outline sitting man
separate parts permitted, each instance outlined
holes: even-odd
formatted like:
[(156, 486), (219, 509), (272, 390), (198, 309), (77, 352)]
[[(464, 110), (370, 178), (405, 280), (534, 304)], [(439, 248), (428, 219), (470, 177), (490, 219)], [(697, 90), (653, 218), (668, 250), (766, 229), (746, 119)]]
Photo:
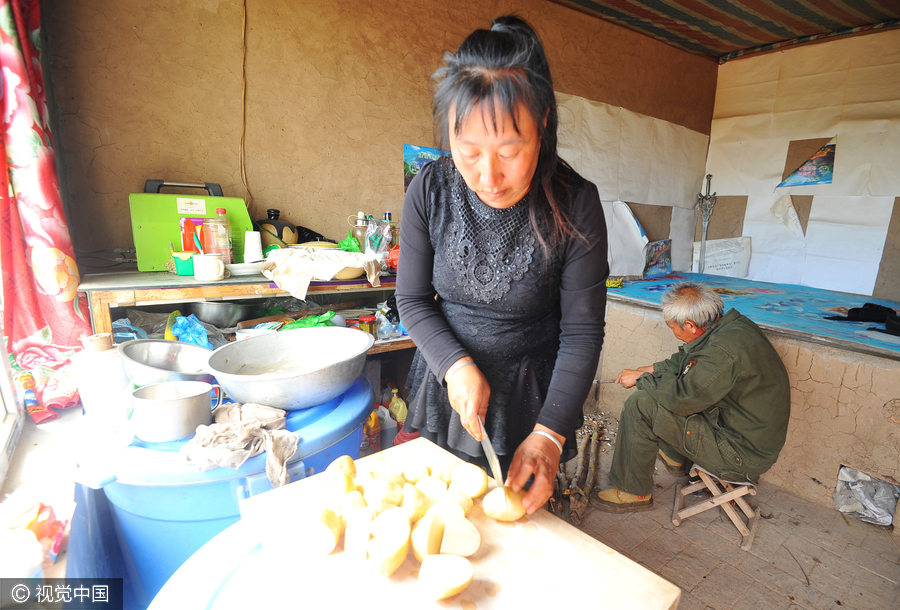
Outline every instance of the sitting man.
[(774, 464), (785, 441), (790, 411), (790, 388), (788, 375), (779, 355), (757, 325), (733, 309), (723, 316), (724, 306), (721, 297), (704, 284), (685, 282), (670, 288), (662, 297), (664, 319), (676, 338), (685, 342), (670, 359), (634, 370), (623, 370), (615, 381), (624, 387), (638, 390), (626, 400), (620, 419), (615, 450), (609, 476), (612, 487), (591, 496), (590, 505), (607, 512), (621, 513), (651, 509), (654, 465), (658, 454), (669, 472), (677, 476), (684, 474), (690, 460), (723, 480), (757, 484), (760, 476)]

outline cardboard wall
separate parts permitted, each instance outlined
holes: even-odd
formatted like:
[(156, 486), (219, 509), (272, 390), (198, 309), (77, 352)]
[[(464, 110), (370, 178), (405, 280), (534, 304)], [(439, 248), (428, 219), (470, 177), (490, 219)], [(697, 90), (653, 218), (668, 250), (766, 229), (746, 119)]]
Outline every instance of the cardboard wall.
[[(283, 218), (338, 239), (347, 235), (346, 217), (360, 210), (379, 215), (387, 209), (399, 217), (403, 198), (402, 144), (433, 145), (429, 79), (446, 50), (453, 50), (472, 29), (489, 26), (491, 17), (515, 12), (532, 22), (545, 43), (558, 91), (611, 104), (708, 134), (712, 113), (717, 67), (713, 61), (673, 49), (649, 38), (544, 0), (401, 3), (396, 0), (325, 1), (248, 0), (245, 148), (251, 219), (264, 218), (266, 208), (280, 208)], [(50, 93), (58, 123), (55, 143), (61, 168), (61, 184), (75, 247), (82, 250), (132, 246), (127, 193), (140, 191), (146, 178), (220, 183), (226, 195), (249, 198), (240, 178), (240, 145), (242, 132), (241, 75), (241, 2), (237, 0), (176, 0), (149, 3), (138, 0), (45, 0), (43, 13), (50, 57)]]

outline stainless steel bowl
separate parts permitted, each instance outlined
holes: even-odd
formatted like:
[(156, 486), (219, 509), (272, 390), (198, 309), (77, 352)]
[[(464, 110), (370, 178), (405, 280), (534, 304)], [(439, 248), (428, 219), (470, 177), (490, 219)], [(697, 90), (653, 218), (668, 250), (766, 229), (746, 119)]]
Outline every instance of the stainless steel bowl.
[(255, 304), (227, 301), (207, 301), (203, 302), (190, 302), (185, 304), (185, 310), (188, 314), (193, 314), (200, 320), (219, 328), (231, 328), (241, 321), (250, 318), (256, 308)]
[(208, 369), (231, 398), (242, 403), (250, 402), (287, 410), (298, 410), (325, 403), (347, 391), (362, 372), (367, 352), (375, 342), (372, 335), (352, 328), (330, 327), (318, 327), (292, 330), (253, 337), (226, 345), (216, 350), (209, 358)]
[(152, 339), (139, 339), (121, 343), (117, 348), (124, 364), (126, 373), (133, 383), (143, 386), (170, 381), (195, 381), (212, 382), (213, 378), (206, 369), (207, 360), (212, 351), (198, 346), (181, 342)]

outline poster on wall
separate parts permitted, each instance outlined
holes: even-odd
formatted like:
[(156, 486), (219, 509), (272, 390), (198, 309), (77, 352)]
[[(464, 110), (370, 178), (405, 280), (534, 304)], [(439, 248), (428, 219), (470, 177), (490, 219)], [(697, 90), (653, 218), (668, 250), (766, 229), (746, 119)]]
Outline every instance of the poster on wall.
[(408, 144), (404, 144), (403, 149), (404, 171), (404, 193), (408, 189), (409, 185), (413, 179), (427, 162), (437, 159), (443, 154), (450, 154), (449, 151), (442, 151), (441, 149), (412, 145)]
[(642, 276), (645, 280), (671, 274), (672, 270), (671, 250), (672, 242), (671, 238), (648, 243), (645, 248), (646, 253), (645, 258), (646, 261)]
[(834, 164), (836, 145), (836, 138), (832, 138), (829, 142), (822, 147), (797, 169), (778, 185), (777, 187), (831, 184), (833, 180)]

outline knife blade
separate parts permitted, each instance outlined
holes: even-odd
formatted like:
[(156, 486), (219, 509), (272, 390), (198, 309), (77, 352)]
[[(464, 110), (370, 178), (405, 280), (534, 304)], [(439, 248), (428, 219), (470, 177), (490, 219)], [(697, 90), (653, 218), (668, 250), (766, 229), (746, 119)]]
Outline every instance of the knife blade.
[[(479, 422), (482, 436), (481, 443), (486, 457), (492, 472), (492, 476), (499, 487), (504, 487), (504, 482), (501, 469), (497, 455), (486, 432), (483, 422), (479, 418)], [(508, 505), (508, 501), (504, 492), (504, 502)]]

